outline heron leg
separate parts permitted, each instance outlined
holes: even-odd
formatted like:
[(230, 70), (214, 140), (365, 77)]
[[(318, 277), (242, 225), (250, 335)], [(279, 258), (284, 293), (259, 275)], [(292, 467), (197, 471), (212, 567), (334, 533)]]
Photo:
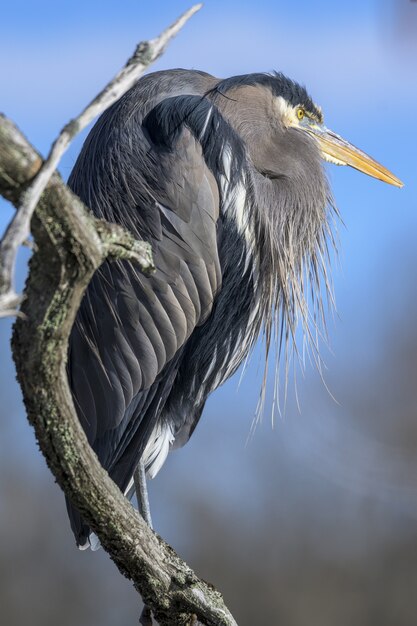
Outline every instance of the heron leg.
[(134, 482), (136, 494), (139, 510), (143, 518), (150, 528), (153, 529), (152, 521), (149, 502), (147, 484), (145, 470), (145, 466), (142, 460), (140, 460), (135, 470), (134, 475)]
[[(134, 482), (139, 511), (145, 521), (150, 528), (153, 529), (152, 519), (151, 517), (148, 493), (146, 475), (144, 462), (141, 459), (136, 467), (133, 478), (134, 478)], [(145, 603), (139, 621), (142, 626), (153, 626), (152, 614), (150, 609)]]
[(148, 606), (144, 605), (139, 621), (139, 623), (143, 626), (153, 626), (152, 614)]

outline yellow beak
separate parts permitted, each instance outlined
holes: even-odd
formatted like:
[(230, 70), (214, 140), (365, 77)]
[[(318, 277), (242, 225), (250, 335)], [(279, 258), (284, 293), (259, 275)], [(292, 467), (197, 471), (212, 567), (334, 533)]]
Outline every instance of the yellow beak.
[(398, 178), (387, 169), (368, 155), (322, 125), (310, 124), (303, 128), (313, 135), (318, 141), (324, 159), (339, 165), (348, 165), (364, 173), (387, 183), (402, 188), (403, 184)]

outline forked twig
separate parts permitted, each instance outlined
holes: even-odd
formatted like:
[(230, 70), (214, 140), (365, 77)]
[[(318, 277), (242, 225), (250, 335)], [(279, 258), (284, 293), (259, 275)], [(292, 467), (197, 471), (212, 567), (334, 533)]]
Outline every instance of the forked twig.
[(60, 160), (74, 137), (86, 127), (92, 120), (103, 112), (133, 86), (149, 65), (159, 58), (164, 51), (167, 45), (193, 15), (201, 8), (203, 4), (196, 4), (182, 15), (156, 38), (138, 44), (133, 54), (121, 70), (77, 117), (66, 124), (52, 146), (49, 154), (23, 195), (19, 206), (0, 243), (0, 317), (16, 313), (21, 300), (14, 287), (14, 274), (18, 249), (28, 237), (30, 233), (30, 222), (39, 200)]

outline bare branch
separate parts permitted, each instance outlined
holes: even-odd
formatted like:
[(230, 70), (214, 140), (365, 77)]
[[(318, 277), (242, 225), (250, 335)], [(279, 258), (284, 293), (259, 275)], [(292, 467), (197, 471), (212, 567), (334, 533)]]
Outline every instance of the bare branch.
[(29, 235), (31, 218), (40, 198), (60, 160), (73, 138), (93, 120), (115, 102), (127, 91), (131, 88), (149, 65), (159, 58), (170, 41), (193, 15), (201, 8), (203, 4), (197, 4), (192, 7), (181, 16), (157, 38), (139, 43), (134, 53), (121, 70), (79, 115), (65, 126), (52, 146), (51, 151), (34, 178), (21, 197), (17, 212), (7, 228), (0, 245), (0, 317), (5, 315), (7, 311), (14, 311), (19, 303), (19, 299), (13, 287), (16, 259), (19, 247)]
[[(31, 223), (35, 244), (20, 317), (16, 321), (13, 339), (13, 354), (29, 420), (34, 428), (40, 448), (59, 485), (81, 513), (122, 573), (130, 578), (161, 625), (201, 623), (207, 626), (236, 626), (236, 622), (226, 607), (220, 594), (210, 585), (202, 581), (144, 521), (123, 495), (102, 467), (90, 446), (76, 414), (66, 372), (66, 363), (69, 335), (84, 292), (95, 271), (106, 258), (127, 259), (137, 263), (142, 271), (152, 271), (153, 264), (149, 245), (136, 240), (119, 226), (95, 218), (54, 171), (61, 155), (76, 132), (100, 111), (122, 95), (116, 78), (102, 93), (103, 102), (93, 101), (91, 111), (88, 106), (79, 119), (65, 127), (45, 164), (12, 122), (0, 114), (0, 193), (19, 208), (13, 236), (5, 241), (0, 257), (4, 267), (4, 258), (15, 258), (17, 247), (26, 237), (30, 218), (36, 208)], [(162, 52), (167, 42), (201, 5), (196, 5), (157, 39), (140, 45), (122, 72), (126, 79), (125, 91), (133, 84), (146, 66)], [(17, 296), (11, 290), (12, 261), (9, 284), (0, 273), (0, 294), (11, 293), (8, 311)]]

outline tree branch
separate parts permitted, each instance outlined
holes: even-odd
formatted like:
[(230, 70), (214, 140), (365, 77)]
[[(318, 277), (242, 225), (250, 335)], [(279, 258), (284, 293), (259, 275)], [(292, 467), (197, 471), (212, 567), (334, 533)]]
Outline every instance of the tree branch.
[[(225, 606), (221, 595), (210, 585), (200, 580), (195, 574), (160, 537), (151, 530), (109, 477), (89, 445), (75, 412), (66, 374), (66, 360), (69, 335), (84, 292), (94, 272), (108, 255), (117, 258), (126, 258), (139, 262), (142, 271), (152, 271), (149, 248), (142, 242), (136, 242), (122, 228), (95, 219), (55, 172), (41, 198), (32, 221), (32, 227), (36, 248), (31, 260), (22, 309), (25, 318), (16, 321), (13, 339), (13, 353), (29, 421), (33, 426), (42, 452), (58, 483), (80, 511), (122, 573), (130, 579), (162, 625), (189, 624), (195, 615), (204, 624), (215, 626), (235, 626), (235, 621)], [(11, 121), (0, 115), (0, 194), (18, 205), (22, 191), (42, 160)]]
[(87, 126), (93, 119), (104, 111), (115, 102), (127, 91), (131, 88), (149, 65), (159, 58), (170, 41), (193, 15), (201, 8), (203, 4), (197, 4), (192, 7), (181, 16), (157, 38), (139, 43), (134, 53), (120, 71), (78, 116), (64, 127), (51, 148), (49, 155), (25, 190), (20, 196), (18, 210), (9, 225), (0, 243), (0, 317), (11, 314), (15, 314), (21, 299), (15, 291), (13, 284), (16, 259), (19, 248), (29, 235), (31, 218), (41, 195), (48, 183), (60, 160), (73, 138)]
[[(31, 223), (35, 247), (30, 263), (22, 310), (23, 317), (16, 320), (12, 342), (13, 354), (29, 420), (33, 426), (41, 450), (58, 483), (79, 510), (121, 572), (130, 579), (161, 625), (201, 623), (210, 626), (236, 626), (234, 619), (224, 604), (222, 597), (212, 586), (199, 579), (196, 575), (157, 534), (150, 529), (103, 469), (88, 442), (76, 414), (66, 374), (66, 363), (69, 335), (84, 292), (95, 271), (106, 258), (127, 259), (138, 264), (142, 272), (152, 271), (153, 266), (149, 244), (137, 241), (119, 226), (95, 219), (55, 172), (42, 177), (42, 184), (31, 185), (32, 178), (42, 169), (42, 159), (10, 120), (0, 114), (0, 193), (18, 207), (31, 207), (36, 193), (39, 199)], [(178, 23), (164, 33), (165, 43), (179, 27)], [(21, 242), (24, 229), (19, 225), (17, 240)], [(158, 38), (159, 54), (165, 44)], [(14, 295), (10, 288), (1, 294)], [(190, 16), (189, 12), (181, 18), (183, 22)]]

